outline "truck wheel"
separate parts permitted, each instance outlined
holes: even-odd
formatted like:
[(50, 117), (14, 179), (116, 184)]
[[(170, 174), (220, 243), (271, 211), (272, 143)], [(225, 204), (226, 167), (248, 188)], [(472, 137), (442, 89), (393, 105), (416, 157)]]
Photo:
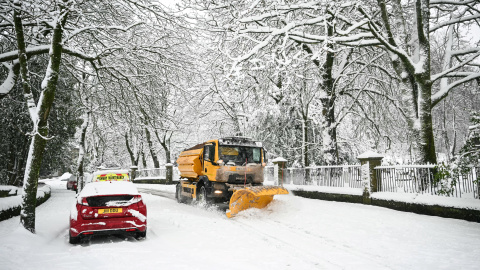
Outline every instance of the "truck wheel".
[(184, 203), (186, 202), (186, 198), (184, 198), (181, 194), (181, 183), (178, 183), (176, 187), (176, 199), (178, 203)]
[(198, 196), (198, 200), (197, 200), (199, 204), (205, 205), (209, 204), (209, 200), (207, 198), (207, 194), (205, 186), (201, 186), (200, 189)]

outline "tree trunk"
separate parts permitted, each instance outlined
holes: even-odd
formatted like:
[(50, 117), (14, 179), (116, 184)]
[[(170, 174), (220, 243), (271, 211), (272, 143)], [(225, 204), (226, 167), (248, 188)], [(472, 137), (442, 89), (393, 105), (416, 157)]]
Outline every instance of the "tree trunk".
[(29, 143), (30, 138), (26, 135), (24, 138), (24, 143), (22, 146), (23, 148), (18, 158), (15, 170), (15, 176), (16, 174), (15, 180), (13, 184), (15, 186), (23, 186), (23, 180), (22, 176), (24, 175), (25, 162), (28, 157)]
[[(326, 58), (323, 66), (318, 59), (313, 60), (313, 63), (318, 67), (323, 79), (323, 90), (326, 94), (324, 98), (320, 98), (322, 105), (322, 145), (325, 165), (334, 165), (338, 163), (338, 146), (336, 137), (337, 129), (337, 125), (335, 117), (335, 108), (336, 94), (335, 92), (333, 68), (335, 56), (333, 51), (334, 47), (332, 43), (327, 43), (326, 46), (328, 49), (326, 52)], [(327, 36), (333, 36), (334, 32), (332, 24), (333, 17), (328, 19), (327, 28)], [(304, 43), (301, 48), (307, 52), (307, 53), (313, 55), (313, 51)]]
[(79, 154), (77, 164), (77, 186), (78, 192), (82, 190), (84, 186), (84, 165), (85, 153), (86, 135), (91, 113), (90, 109), (86, 115), (83, 123), (81, 127), (81, 134), (79, 142)]
[(322, 122), (322, 142), (324, 157), (324, 162), (328, 165), (333, 165), (338, 164), (338, 152), (336, 134), (337, 128), (334, 113), (334, 102), (329, 99), (331, 98), (322, 98), (321, 100), (323, 108), (322, 113), (323, 117)]
[(303, 115), (302, 117), (303, 131), (302, 129), (303, 151), (303, 165), (304, 167), (308, 167), (309, 166), (308, 149), (309, 148), (308, 143), (308, 119), (307, 115)]
[(35, 233), (35, 218), (36, 196), (38, 184), (38, 178), (41, 164), (46, 143), (46, 140), (42, 138), (48, 136), (48, 128), (40, 128), (39, 126), (38, 133), (32, 139), (29, 152), (24, 179), (23, 191), (21, 209), (20, 221), (24, 227), (24, 228), (33, 233)]
[(142, 164), (144, 169), (148, 168), (147, 167), (146, 155), (144, 151), (142, 151)]
[(417, 143), (419, 151), (419, 162), (422, 163), (436, 164), (437, 163), (434, 138), (432, 118), (431, 90), (431, 84), (425, 84), (420, 87), (421, 93), (420, 91), (421, 98), (419, 108), (420, 115), (419, 119), (420, 123), (420, 137)]
[(148, 145), (150, 152), (151, 155), (154, 163), (154, 168), (159, 168), (160, 166), (160, 164), (157, 156), (156, 155), (151, 138), (150, 132), (149, 132), (148, 128), (145, 128), (145, 132)]
[(19, 153), (18, 152), (16, 156), (15, 152), (14, 145), (12, 141), (10, 141), (10, 144), (7, 153), (8, 158), (7, 167), (7, 177), (8, 177), (7, 181), (7, 185), (13, 185), (14, 182), (16, 177), (15, 170), (15, 166), (17, 162), (19, 157), (18, 156)]
[(138, 164), (138, 158), (136, 159), (134, 154), (130, 146), (128, 138), (128, 133), (126, 132), (124, 136), (125, 138), (126, 147), (130, 157), (132, 166), (137, 166)]
[[(55, 93), (58, 80), (58, 75), (62, 53), (62, 35), (67, 16), (63, 8), (61, 8), (59, 17), (55, 25), (51, 43), (49, 63), (44, 80), (42, 83), (42, 90), (37, 108), (28, 104), (33, 122), (34, 126), (33, 131), (33, 136), (30, 147), (25, 172), (22, 199), (20, 221), (25, 229), (35, 234), (35, 218), (36, 196), (38, 184), (38, 177), (48, 134), (48, 119), (55, 96)], [(23, 41), (23, 27), (20, 14), (21, 4), (17, 3), (14, 14), (15, 28), (17, 35), (17, 40), (19, 51), (19, 58), (25, 59), (20, 62), (25, 95), (27, 99), (27, 103), (34, 99), (25, 89), (30, 87), (24, 85), (30, 84), (26, 60), (25, 45)]]
[[(333, 72), (334, 57), (333, 44), (327, 43), (328, 50), (326, 53), (326, 59), (323, 65), (323, 88), (326, 93), (326, 97), (320, 99), (323, 108), (322, 113), (323, 118), (322, 121), (322, 140), (325, 165), (334, 165), (338, 163), (338, 148), (336, 136), (337, 126), (335, 118), (335, 94)], [(328, 36), (333, 36), (333, 27), (330, 21), (327, 25)], [(332, 18), (328, 20), (334, 19)]]
[[(394, 1), (393, 5), (394, 9), (390, 11), (387, 10), (387, 5), (385, 0), (376, 0), (381, 11), (381, 16), (383, 23), (383, 30), (386, 31), (385, 38), (382, 42), (385, 46), (392, 53), (392, 64), (400, 79), (402, 78), (402, 87), (406, 92), (401, 94), (404, 98), (403, 107), (408, 111), (407, 120), (413, 134), (414, 145), (418, 163), (427, 163), (436, 164), (435, 146), (432, 119), (432, 106), (431, 96), (432, 92), (431, 71), (430, 41), (429, 36), (430, 28), (429, 26), (430, 14), (429, 0), (415, 0), (415, 11), (413, 21), (413, 28), (409, 30), (412, 33), (407, 33), (404, 27), (403, 10), (399, 1)], [(412, 36), (412, 42), (403, 41), (401, 50), (406, 51), (407, 46), (411, 48), (411, 55), (407, 55), (391, 49), (399, 47), (397, 42), (403, 39), (395, 39), (389, 22), (390, 17), (397, 18), (395, 26), (401, 30), (404, 37)], [(369, 26), (376, 37), (382, 39), (378, 34), (378, 25), (370, 21)]]

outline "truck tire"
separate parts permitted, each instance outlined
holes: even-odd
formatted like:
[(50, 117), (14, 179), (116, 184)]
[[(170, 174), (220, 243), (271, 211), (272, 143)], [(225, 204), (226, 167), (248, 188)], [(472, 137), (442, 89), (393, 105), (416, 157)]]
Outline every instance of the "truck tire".
[(176, 199), (178, 203), (184, 203), (186, 202), (186, 198), (184, 198), (181, 194), (181, 183), (178, 183), (176, 186)]
[(201, 186), (199, 191), (198, 198), (197, 202), (200, 204), (204, 205), (208, 205), (210, 202), (210, 200), (208, 200), (206, 189), (204, 185), (202, 186)]

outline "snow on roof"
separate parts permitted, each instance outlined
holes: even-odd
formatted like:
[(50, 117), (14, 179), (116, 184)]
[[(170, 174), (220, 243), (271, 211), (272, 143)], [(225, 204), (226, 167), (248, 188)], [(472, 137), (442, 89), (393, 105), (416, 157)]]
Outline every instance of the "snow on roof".
[(102, 195), (115, 195), (122, 194), (135, 195), (139, 195), (138, 190), (132, 182), (116, 181), (106, 181), (102, 182), (95, 182), (87, 184), (84, 188), (80, 193), (78, 197), (80, 199), (86, 197)]
[(274, 159), (273, 158), (272, 162), (286, 162), (288, 161), (284, 158), (282, 157), (278, 157)]
[(59, 179), (68, 179), (73, 175), (71, 173), (67, 172), (65, 173), (61, 176), (60, 175)]
[(128, 174), (129, 172), (129, 170), (123, 169), (116, 169), (112, 170), (102, 170), (96, 171), (92, 174), (95, 176), (97, 175), (108, 174), (124, 174)]
[(376, 158), (383, 158), (383, 155), (381, 155), (377, 153), (370, 150), (368, 151), (367, 151), (363, 153), (356, 157), (359, 159)]

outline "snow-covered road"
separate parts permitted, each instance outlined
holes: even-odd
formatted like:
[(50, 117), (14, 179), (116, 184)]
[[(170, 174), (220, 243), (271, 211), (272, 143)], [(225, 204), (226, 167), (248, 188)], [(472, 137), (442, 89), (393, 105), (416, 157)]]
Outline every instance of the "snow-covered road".
[[(265, 210), (250, 209), (229, 220), (222, 211), (214, 208), (204, 209), (196, 206), (180, 204), (171, 199), (150, 194), (143, 194), (148, 210), (148, 231), (146, 239), (138, 241), (133, 238), (121, 239), (114, 236), (94, 239), (87, 245), (69, 245), (68, 240), (68, 222), (69, 210), (74, 202), (75, 192), (65, 190), (65, 182), (51, 181), (52, 197), (44, 204), (37, 208), (37, 235), (32, 235), (20, 227), (18, 216), (0, 223), (0, 269), (249, 269), (446, 269), (477, 269), (480, 262), (480, 224), (458, 220), (418, 215), (370, 206), (305, 199), (290, 195), (278, 196)], [(173, 192), (174, 187), (156, 186), (168, 192)]]

